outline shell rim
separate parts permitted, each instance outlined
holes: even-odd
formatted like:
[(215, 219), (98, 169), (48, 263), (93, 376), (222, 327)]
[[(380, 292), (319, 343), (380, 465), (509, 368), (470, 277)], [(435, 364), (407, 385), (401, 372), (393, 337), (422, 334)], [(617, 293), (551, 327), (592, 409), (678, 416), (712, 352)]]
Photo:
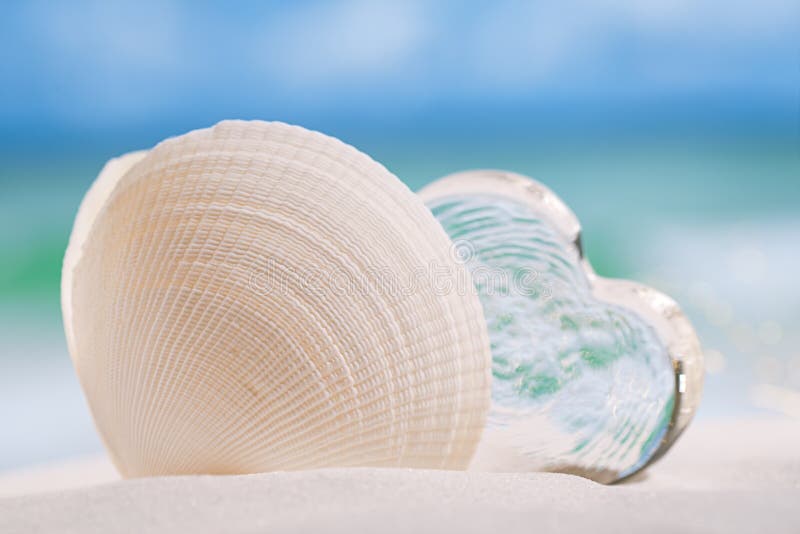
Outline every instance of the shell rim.
[[(60, 293), (62, 318), (69, 354), (75, 370), (79, 371), (77, 362), (72, 321), (72, 311), (73, 269), (79, 264), (84, 252), (84, 245), (96, 222), (112, 197), (118, 193), (118, 185), (139, 163), (164, 144), (197, 132), (213, 130), (221, 125), (244, 126), (255, 123), (266, 124), (312, 136), (317, 136), (353, 153), (380, 168), (406, 190), (409, 198), (418, 202), (422, 214), (428, 213), (424, 205), (407, 185), (381, 163), (352, 145), (325, 133), (280, 121), (242, 120), (222, 120), (208, 127), (192, 130), (182, 134), (166, 138), (154, 147), (125, 153), (112, 158), (105, 163), (87, 190), (78, 208), (62, 262)], [(441, 465), (440, 469), (464, 469), (471, 460), (483, 434), (491, 393), (491, 356), (488, 344), (488, 334), (484, 332), (481, 343), (486, 346), (482, 351), (486, 362), (483, 381), (484, 401), (479, 422), (475, 426), (477, 430), (473, 438), (468, 441), (463, 467)], [(92, 421), (98, 435), (114, 464), (119, 465), (113, 452), (99, 426), (90, 402)], [(474, 303), (478, 312), (474, 317), (475, 324), (479, 325), (482, 320), (482, 307), (477, 297)], [(449, 242), (449, 237), (434, 216), (430, 215), (430, 220), (439, 230), (444, 239)], [(87, 391), (81, 384), (81, 389), (88, 403)]]

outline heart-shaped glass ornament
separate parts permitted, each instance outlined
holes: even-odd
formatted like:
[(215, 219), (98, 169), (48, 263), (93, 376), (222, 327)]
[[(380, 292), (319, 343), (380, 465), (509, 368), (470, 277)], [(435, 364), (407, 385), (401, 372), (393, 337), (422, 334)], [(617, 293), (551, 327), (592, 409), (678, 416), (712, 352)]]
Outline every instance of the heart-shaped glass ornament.
[(419, 193), (454, 242), (457, 253), (467, 266), (482, 304), (489, 331), (492, 353), (492, 405), (485, 433), (471, 467), (481, 470), (540, 470), (575, 473), (607, 484), (631, 476), (662, 455), (689, 423), (697, 407), (702, 390), (703, 372), (701, 347), (691, 324), (673, 300), (651, 288), (626, 280), (605, 279), (596, 275), (582, 253), (579, 220), (551, 190), (528, 177), (501, 171), (469, 171), (444, 177), (426, 187)]

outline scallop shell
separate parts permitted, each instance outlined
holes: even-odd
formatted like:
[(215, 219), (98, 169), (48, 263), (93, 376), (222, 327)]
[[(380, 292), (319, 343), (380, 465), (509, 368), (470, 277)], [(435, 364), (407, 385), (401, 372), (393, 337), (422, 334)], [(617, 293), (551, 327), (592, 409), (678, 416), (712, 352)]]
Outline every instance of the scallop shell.
[[(452, 255), (449, 239), (422, 202), (386, 169), (352, 147), (322, 134), (280, 123), (229, 121), (165, 141), (148, 152), (134, 153), (108, 163), (82, 203), (65, 257), (62, 282), (63, 315), (70, 352), (97, 426), (115, 464), (124, 476), (202, 473), (241, 473), (336, 466), (398, 466), (455, 469), (467, 467), (484, 427), (490, 392), (490, 351), (479, 299), (471, 292), (452, 291), (443, 286), (467, 273)], [(422, 276), (434, 266), (437, 278)]]
[(703, 379), (701, 347), (692, 326), (674, 301), (657, 291), (631, 281), (606, 279), (596, 275), (582, 253), (579, 222), (570, 209), (549, 189), (528, 177), (502, 171), (469, 171), (441, 178), (419, 193), (463, 253), (482, 301), (493, 351), (493, 396), (487, 429), (472, 467), (481, 470), (545, 470), (576, 473), (601, 482), (612, 482), (632, 475), (663, 454), (688, 424), (699, 403)]

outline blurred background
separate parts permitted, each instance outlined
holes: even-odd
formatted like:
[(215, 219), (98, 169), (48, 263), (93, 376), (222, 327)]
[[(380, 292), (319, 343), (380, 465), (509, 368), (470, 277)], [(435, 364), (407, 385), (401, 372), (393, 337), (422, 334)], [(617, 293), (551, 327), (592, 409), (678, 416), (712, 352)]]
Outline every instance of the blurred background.
[(583, 221), (586, 252), (600, 274), (641, 280), (675, 296), (693, 320), (705, 345), (707, 380), (699, 420), (747, 415), (800, 416), (800, 1), (788, 0), (750, 2), (695, 0), (522, 2), (414, 1), (277, 2), (143, 1), (5, 1), (0, 6), (0, 471), (102, 450), (67, 354), (60, 317), (59, 290), (61, 261), (78, 203), (106, 159), (227, 118), (254, 118), (295, 123), (342, 138), (382, 162), (414, 190), (445, 173), (476, 167), (504, 168), (535, 177), (557, 191)]

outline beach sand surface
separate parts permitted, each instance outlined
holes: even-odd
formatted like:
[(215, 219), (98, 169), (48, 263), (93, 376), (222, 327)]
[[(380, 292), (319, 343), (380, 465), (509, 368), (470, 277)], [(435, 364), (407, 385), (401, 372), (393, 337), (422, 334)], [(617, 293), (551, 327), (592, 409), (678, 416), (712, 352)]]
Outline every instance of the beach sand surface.
[(643, 474), (623, 484), (604, 486), (575, 476), (549, 473), (497, 473), (358, 468), (266, 473), (242, 476), (189, 476), (120, 480), (106, 458), (93, 458), (0, 475), (0, 533), (32, 532), (93, 533), (135, 532), (249, 533), (254, 532), (370, 532), (401, 533), (413, 532), (592, 533), (643, 532), (800, 533), (800, 421), (793, 419), (760, 419), (700, 423), (690, 428), (666, 457)]

